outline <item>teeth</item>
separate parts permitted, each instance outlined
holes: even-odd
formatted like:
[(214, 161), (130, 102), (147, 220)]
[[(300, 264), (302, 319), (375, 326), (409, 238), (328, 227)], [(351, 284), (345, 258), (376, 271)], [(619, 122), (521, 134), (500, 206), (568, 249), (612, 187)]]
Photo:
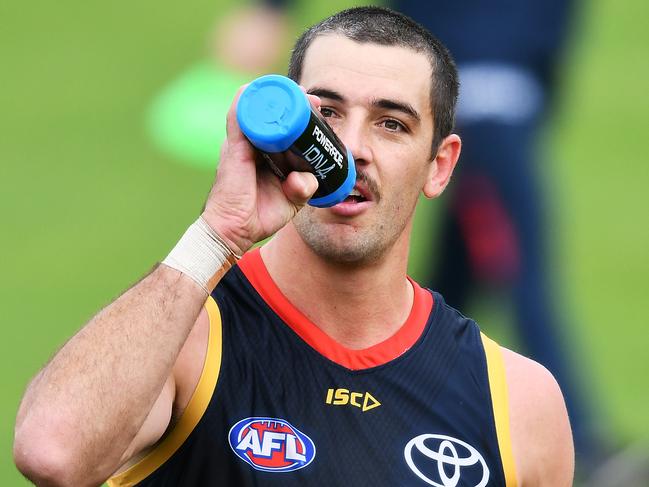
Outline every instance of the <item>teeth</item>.
[(354, 189), (353, 189), (350, 194), (350, 196), (362, 196), (360, 192), (358, 190)]

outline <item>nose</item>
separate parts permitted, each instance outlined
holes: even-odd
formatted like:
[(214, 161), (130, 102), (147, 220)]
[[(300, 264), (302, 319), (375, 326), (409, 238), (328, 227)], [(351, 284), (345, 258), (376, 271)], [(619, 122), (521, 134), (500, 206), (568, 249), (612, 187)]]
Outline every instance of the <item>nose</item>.
[(349, 116), (346, 121), (338, 126), (337, 134), (346, 147), (352, 154), (356, 165), (365, 165), (369, 163), (373, 160), (373, 155), (370, 143), (369, 133), (362, 121)]

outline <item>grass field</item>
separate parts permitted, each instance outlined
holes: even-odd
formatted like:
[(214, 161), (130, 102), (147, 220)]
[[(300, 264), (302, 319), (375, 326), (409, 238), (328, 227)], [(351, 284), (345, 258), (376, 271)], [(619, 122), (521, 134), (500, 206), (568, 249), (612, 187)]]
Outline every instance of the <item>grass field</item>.
[[(202, 57), (207, 30), (224, 3), (195, 0), (170, 5), (152, 1), (92, 3), (75, 0), (39, 4), (38, 8), (14, 0), (0, 4), (0, 81), (0, 209), (2, 218), (0, 300), (2, 391), (0, 403), (0, 486), (23, 485), (10, 455), (15, 411), (27, 381), (59, 346), (96, 311), (163, 257), (197, 214), (213, 178), (208, 171), (188, 168), (157, 152), (147, 138), (143, 120), (150, 97), (178, 73)], [(585, 4), (563, 75), (564, 88), (559, 111), (547, 136), (545, 172), (557, 223), (551, 230), (556, 250), (553, 265), (557, 270), (557, 283), (573, 327), (568, 333), (576, 339), (575, 355), (592, 390), (604, 432), (624, 442), (649, 438), (649, 308), (644, 294), (649, 290), (649, 235), (647, 190), (649, 182), (647, 123), (649, 74), (649, 36), (643, 26), (649, 15), (649, 4), (641, 0), (595, 0)], [(418, 263), (436, 250), (426, 236), (435, 212), (435, 203), (425, 205), (418, 215), (417, 239), (412, 248)], [(476, 310), (485, 324), (507, 318), (497, 308), (484, 306)], [(313, 20), (321, 14), (301, 8), (298, 18)]]

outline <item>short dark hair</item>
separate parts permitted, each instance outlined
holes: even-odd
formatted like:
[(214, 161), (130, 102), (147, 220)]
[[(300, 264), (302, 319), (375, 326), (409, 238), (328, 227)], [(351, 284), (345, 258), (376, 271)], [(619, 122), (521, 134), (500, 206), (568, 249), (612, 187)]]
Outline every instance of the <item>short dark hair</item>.
[(455, 119), (455, 109), (459, 87), (457, 71), (454, 60), (446, 47), (425, 28), (407, 16), (384, 7), (371, 6), (346, 9), (333, 15), (306, 30), (296, 42), (289, 61), (288, 76), (298, 83), (302, 73), (305, 54), (311, 43), (319, 36), (330, 34), (340, 34), (359, 43), (373, 43), (381, 45), (405, 47), (426, 55), (431, 63), (431, 89), (430, 98), (434, 123), (433, 144), (433, 156), (442, 139), (452, 132)]

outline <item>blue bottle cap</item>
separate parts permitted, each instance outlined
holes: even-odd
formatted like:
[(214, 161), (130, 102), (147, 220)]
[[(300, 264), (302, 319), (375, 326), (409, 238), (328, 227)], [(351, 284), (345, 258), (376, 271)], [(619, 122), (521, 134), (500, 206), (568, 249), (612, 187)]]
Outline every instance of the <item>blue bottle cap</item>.
[(313, 198), (308, 201), (309, 205), (322, 208), (331, 207), (343, 201), (352, 191), (356, 183), (356, 174), (355, 163), (351, 152), (347, 149), (348, 169), (347, 175), (343, 183), (333, 192), (318, 198)]
[(311, 108), (306, 96), (294, 81), (286, 77), (278, 75), (266, 75), (258, 78), (249, 84), (239, 98), (237, 106), (237, 120), (242, 131), (254, 146), (265, 152), (282, 152), (288, 149), (305, 130), (309, 121)]

